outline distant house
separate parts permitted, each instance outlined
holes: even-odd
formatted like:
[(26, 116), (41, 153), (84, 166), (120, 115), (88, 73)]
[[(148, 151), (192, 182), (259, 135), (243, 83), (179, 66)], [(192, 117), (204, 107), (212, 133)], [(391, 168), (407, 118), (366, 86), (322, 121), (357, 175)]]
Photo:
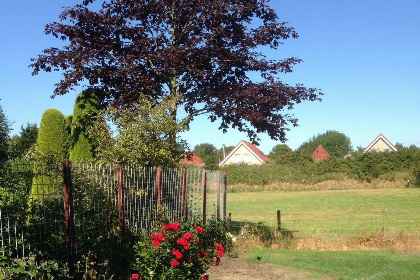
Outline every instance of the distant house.
[(364, 153), (368, 152), (369, 151), (376, 151), (380, 152), (389, 151), (397, 151), (397, 148), (382, 134), (380, 134), (367, 146), (363, 152)]
[(179, 163), (184, 164), (189, 164), (201, 167), (204, 166), (204, 163), (200, 157), (195, 154), (191, 152), (185, 157), (180, 159)]
[(221, 162), (220, 160), (219, 166), (222, 166), (230, 164), (238, 164), (242, 163), (247, 164), (263, 164), (269, 160), (256, 146), (251, 143), (242, 140)]
[(326, 160), (331, 157), (329, 153), (324, 149), (322, 145), (319, 145), (315, 151), (312, 154), (313, 157), (315, 162), (320, 162)]

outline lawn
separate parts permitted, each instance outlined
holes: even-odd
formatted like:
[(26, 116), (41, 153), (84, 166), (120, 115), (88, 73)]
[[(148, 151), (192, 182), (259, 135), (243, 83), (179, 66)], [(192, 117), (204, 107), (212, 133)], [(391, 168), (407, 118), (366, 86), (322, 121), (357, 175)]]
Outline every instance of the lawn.
[(382, 232), (386, 220), (387, 233), (392, 234), (402, 233), (420, 235), (420, 188), (406, 188), (402, 189), (374, 189), (344, 190), (308, 191), (280, 191), (228, 193), (227, 211), (232, 214), (232, 221), (239, 222), (263, 222), (272, 227), (277, 227), (276, 211), (281, 209), (282, 217), (282, 227), (295, 232), (295, 236), (312, 236), (317, 233), (332, 237), (355, 236), (363, 234), (374, 234)]
[(261, 262), (267, 262), (279, 265), (291, 266), (299, 269), (317, 272), (332, 276), (336, 279), (373, 279), (377, 280), (392, 279), (420, 279), (420, 259), (418, 253), (399, 253), (392, 250), (358, 251), (328, 251), (323, 252), (315, 251), (303, 251), (270, 249), (252, 249), (249, 254), (248, 259), (255, 261), (257, 257), (261, 257)]

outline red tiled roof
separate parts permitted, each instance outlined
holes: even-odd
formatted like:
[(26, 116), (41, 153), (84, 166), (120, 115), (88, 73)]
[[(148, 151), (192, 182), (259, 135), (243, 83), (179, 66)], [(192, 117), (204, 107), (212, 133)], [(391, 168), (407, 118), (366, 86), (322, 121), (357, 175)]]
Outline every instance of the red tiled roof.
[(191, 152), (191, 153), (187, 154), (189, 155), (185, 157), (180, 159), (179, 163), (187, 164), (191, 164), (202, 167), (204, 164), (204, 163), (200, 157), (199, 157), (195, 154)]
[(328, 152), (320, 145), (319, 145), (316, 150), (312, 153), (313, 157), (314, 158), (316, 162), (320, 162), (325, 160), (329, 158), (330, 158), (330, 156)]

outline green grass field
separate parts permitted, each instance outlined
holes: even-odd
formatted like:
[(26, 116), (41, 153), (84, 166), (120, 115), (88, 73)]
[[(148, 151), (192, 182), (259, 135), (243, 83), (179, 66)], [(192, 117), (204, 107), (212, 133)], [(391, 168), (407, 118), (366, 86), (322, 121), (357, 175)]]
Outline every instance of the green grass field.
[(270, 249), (252, 249), (248, 255), (249, 260), (255, 261), (257, 256), (261, 257), (261, 261), (288, 266), (332, 276), (336, 279), (347, 279), (351, 280), (356, 279), (373, 279), (377, 280), (394, 279), (403, 279), (408, 280), (413, 279), (420, 279), (420, 258), (418, 254), (410, 253), (398, 253), (392, 250), (358, 251), (331, 251), (327, 252), (311, 251), (302, 251)]
[[(232, 221), (239, 222), (263, 222), (272, 227), (277, 227), (276, 211), (281, 209), (282, 217), (282, 227), (295, 232), (295, 236), (311, 236), (318, 232), (330, 237), (356, 236), (362, 234), (376, 234), (381, 232), (384, 225), (384, 218), (386, 218), (387, 233), (392, 234), (402, 233), (420, 235), (420, 188), (406, 188), (402, 189), (375, 189), (319, 191), (292, 191), (248, 192), (228, 193), (227, 213), (232, 213)], [(384, 213), (386, 209), (386, 217)]]

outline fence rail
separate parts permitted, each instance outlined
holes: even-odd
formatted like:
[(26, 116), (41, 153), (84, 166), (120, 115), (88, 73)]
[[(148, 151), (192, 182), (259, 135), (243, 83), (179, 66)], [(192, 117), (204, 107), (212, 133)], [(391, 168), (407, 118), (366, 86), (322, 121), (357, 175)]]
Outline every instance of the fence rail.
[(21, 258), (31, 257), (40, 253), (63, 257), (86, 250), (93, 246), (95, 238), (115, 232), (136, 232), (152, 230), (157, 220), (163, 218), (172, 221), (185, 221), (199, 219), (205, 222), (210, 217), (226, 220), (226, 173), (193, 169), (180, 169), (153, 167), (96, 165), (92, 164), (72, 164), (65, 161), (61, 164), (43, 164), (27, 163), (8, 166), (0, 175), (0, 255)]

